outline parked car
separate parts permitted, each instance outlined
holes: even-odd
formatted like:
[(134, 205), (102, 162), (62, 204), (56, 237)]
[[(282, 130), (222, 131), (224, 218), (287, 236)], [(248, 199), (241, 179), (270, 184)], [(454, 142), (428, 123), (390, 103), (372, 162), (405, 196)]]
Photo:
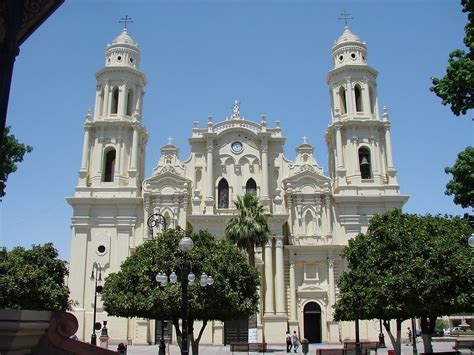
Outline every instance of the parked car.
[(446, 332), (447, 335), (450, 335), (454, 333), (458, 333), (458, 332), (462, 331), (462, 328), (458, 326), (454, 327), (453, 327), (447, 331)]

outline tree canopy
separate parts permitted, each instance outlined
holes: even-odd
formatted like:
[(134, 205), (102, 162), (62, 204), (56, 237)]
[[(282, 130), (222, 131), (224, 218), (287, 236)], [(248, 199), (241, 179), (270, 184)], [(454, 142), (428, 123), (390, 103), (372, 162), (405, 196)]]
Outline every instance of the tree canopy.
[[(185, 257), (194, 264), (192, 271), (198, 280), (203, 271), (215, 279), (213, 286), (201, 287), (197, 281), (195, 286), (188, 286), (188, 299), (189, 327), (192, 342), (198, 342), (208, 320), (229, 320), (243, 318), (257, 311), (259, 297), (257, 290), (259, 283), (258, 273), (255, 268), (250, 267), (242, 253), (233, 245), (226, 241), (216, 241), (212, 235), (204, 231), (191, 234), (195, 248)], [(178, 249), (178, 242), (186, 233), (181, 229), (170, 229), (138, 247), (133, 255), (126, 259), (119, 272), (107, 275), (102, 295), (105, 310), (111, 315), (123, 317), (140, 317), (150, 319), (172, 319), (179, 338), (181, 334), (178, 325), (178, 320), (181, 316), (181, 287), (179, 282), (161, 288), (154, 277), (160, 272), (165, 272), (168, 276), (173, 271), (180, 275), (180, 269), (169, 265), (168, 261), (183, 262), (183, 255)], [(198, 336), (193, 334), (193, 320), (203, 320), (203, 326)]]
[(263, 247), (267, 241), (270, 231), (265, 213), (265, 207), (255, 193), (248, 192), (242, 197), (238, 195), (235, 205), (238, 213), (232, 217), (227, 224), (225, 230), (226, 238), (233, 243), (234, 243), (241, 249), (246, 251), (248, 255), (250, 265), (255, 266), (255, 246)]
[(0, 152), (0, 199), (6, 194), (5, 191), (6, 183), (9, 175), (17, 170), (17, 163), (22, 162), (25, 154), (30, 152), (34, 149), (30, 146), (26, 146), (18, 141), (13, 134), (10, 134), (10, 128), (12, 127), (6, 126), (4, 132), (3, 143)]
[(452, 179), (447, 183), (445, 194), (448, 195), (454, 195), (454, 203), (460, 205), (464, 208), (470, 206), (474, 206), (474, 147), (470, 146), (463, 151), (459, 153), (456, 161), (453, 167), (445, 167), (445, 173), (453, 175)]
[(452, 112), (459, 117), (460, 114), (465, 115), (468, 110), (474, 108), (474, 31), (474, 0), (460, 0), (463, 7), (462, 11), (468, 14), (468, 21), (465, 27), (465, 32), (464, 43), (468, 50), (467, 52), (461, 49), (457, 49), (450, 53), (448, 60), (449, 64), (447, 68), (445, 76), (441, 79), (437, 78), (430, 78), (434, 86), (429, 89), (442, 99), (442, 105), (450, 105)]
[[(421, 319), (422, 331), (427, 337), (429, 344), (425, 343), (425, 349), (428, 349), (437, 317), (458, 312), (472, 312), (474, 308), (474, 266), (472, 251), (466, 242), (472, 230), (465, 220), (459, 217), (406, 214), (397, 209), (382, 215), (376, 215), (371, 219), (367, 232), (351, 240), (343, 252), (348, 262), (349, 270), (342, 275), (338, 283), (340, 291), (338, 300), (335, 307), (335, 319), (340, 320), (371, 319), (382, 319), (396, 351), (400, 352), (400, 327), (403, 320), (416, 317)], [(391, 333), (389, 320), (397, 320), (397, 339)]]
[(57, 311), (61, 311), (69, 309), (69, 289), (64, 283), (65, 277), (68, 273), (65, 261), (57, 259), (58, 253), (51, 243), (43, 245), (33, 245), (31, 249), (26, 249), (22, 247), (16, 247), (9, 252), (4, 248), (0, 250), (0, 308), (13, 309), (44, 310)]

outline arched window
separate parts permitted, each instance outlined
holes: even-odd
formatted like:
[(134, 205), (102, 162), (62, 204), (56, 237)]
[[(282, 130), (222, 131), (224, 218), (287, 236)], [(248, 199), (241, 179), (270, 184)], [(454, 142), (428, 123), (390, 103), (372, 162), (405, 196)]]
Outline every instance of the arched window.
[(257, 187), (256, 183), (254, 179), (251, 178), (247, 181), (246, 186), (246, 191), (247, 193), (251, 193), (256, 194), (257, 192)]
[(112, 92), (112, 97), (111, 110), (111, 114), (117, 114), (118, 110), (119, 91), (118, 87), (114, 87), (113, 91)]
[(363, 111), (362, 100), (362, 91), (359, 85), (355, 85), (354, 92), (355, 92), (355, 96), (356, 112), (361, 112)]
[(115, 149), (111, 149), (105, 153), (105, 163), (104, 176), (103, 181), (106, 182), (113, 182), (114, 178), (115, 161), (116, 157), (116, 153)]
[(340, 106), (341, 114), (346, 114), (347, 112), (346, 97), (345, 93), (345, 89), (342, 85), (339, 90)]
[(373, 87), (369, 86), (369, 91), (370, 109), (371, 113), (374, 114), (375, 112), (375, 99)]
[(359, 155), (359, 165), (362, 179), (371, 179), (371, 167), (370, 150), (367, 147), (363, 147), (358, 150)]
[(132, 116), (133, 112), (133, 90), (131, 89), (129, 89), (127, 97), (127, 109), (126, 113), (128, 116)]
[(229, 187), (228, 183), (225, 179), (221, 179), (218, 185), (218, 208), (229, 208)]

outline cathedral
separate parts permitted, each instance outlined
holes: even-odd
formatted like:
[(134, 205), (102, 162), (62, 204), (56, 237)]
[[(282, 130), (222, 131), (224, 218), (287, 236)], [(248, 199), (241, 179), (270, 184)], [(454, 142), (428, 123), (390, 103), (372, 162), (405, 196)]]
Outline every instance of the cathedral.
[[(324, 172), (313, 155), (313, 146), (305, 141), (297, 147), (295, 161), (284, 156), (285, 137), (277, 120), (272, 128), (264, 115), (255, 120), (243, 118), (237, 100), (229, 116), (216, 119), (210, 116), (202, 127), (196, 120), (190, 128), (190, 153), (186, 160), (180, 160), (178, 147), (169, 142), (161, 148), (161, 154), (151, 176), (145, 176), (145, 157), (148, 134), (142, 122), (146, 76), (140, 69), (141, 51), (126, 29), (106, 47), (105, 66), (96, 73), (95, 109), (86, 116), (79, 180), (73, 197), (67, 199), (73, 210), (69, 285), (72, 300), (76, 301), (73, 311), (79, 322), (78, 337), (86, 341), (92, 332), (94, 312), (94, 280), (90, 276), (97, 264), (101, 266), (102, 280), (107, 274), (119, 271), (121, 263), (142, 243), (153, 238), (146, 221), (155, 213), (163, 214), (169, 227), (210, 231), (217, 239), (225, 238), (225, 225), (235, 212), (234, 199), (248, 191), (256, 193), (266, 207), (271, 234), (265, 246), (257, 250), (256, 261), (261, 277), (259, 312), (257, 316), (258, 342), (282, 343), (287, 330), (316, 343), (339, 342), (346, 338), (354, 338), (353, 323), (333, 321), (333, 306), (338, 296), (337, 280), (348, 265), (339, 255), (350, 239), (365, 231), (371, 215), (403, 207), (409, 196), (400, 194), (396, 169), (393, 163), (389, 115), (386, 109), (379, 110), (377, 90), (377, 71), (368, 64), (367, 44), (349, 30), (348, 25), (331, 48), (333, 67), (327, 75), (331, 111), (325, 136), (328, 149), (328, 173)], [(97, 304), (97, 321), (108, 321), (110, 339), (137, 344), (153, 344), (157, 339), (159, 321), (138, 318), (130, 319), (111, 317), (103, 310), (99, 294)], [(207, 326), (201, 342), (209, 344), (226, 344), (235, 340), (247, 340), (247, 321), (236, 320), (229, 322), (213, 321)], [(361, 322), (361, 339), (375, 339), (378, 334), (378, 321)], [(172, 328), (167, 326), (168, 335), (173, 342)]]

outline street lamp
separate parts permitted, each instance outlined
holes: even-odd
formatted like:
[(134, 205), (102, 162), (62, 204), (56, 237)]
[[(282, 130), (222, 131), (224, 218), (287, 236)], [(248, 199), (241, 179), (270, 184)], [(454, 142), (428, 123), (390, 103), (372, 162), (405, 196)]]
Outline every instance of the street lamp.
[(382, 328), (382, 319), (379, 319), (379, 343), (378, 348), (386, 348), (385, 342), (384, 340), (384, 336)]
[[(167, 226), (166, 217), (161, 214), (157, 213), (154, 213), (149, 217), (147, 221), (147, 225), (148, 225), (151, 237), (153, 238), (153, 228), (160, 224), (163, 226), (163, 230), (165, 231), (167, 230)], [(161, 319), (161, 334), (159, 346), (159, 355), (165, 355), (165, 351), (164, 330), (164, 319)], [(155, 321), (155, 326), (157, 323), (157, 321)], [(156, 337), (156, 333), (155, 336)]]
[[(180, 269), (181, 273), (180, 277), (182, 297), (181, 312), (182, 310), (182, 336), (181, 355), (189, 355), (188, 342), (188, 285), (190, 286), (195, 285), (196, 277), (192, 271), (192, 262), (186, 260), (186, 254), (192, 250), (194, 246), (194, 244), (191, 238), (185, 235), (179, 242), (178, 246), (180, 251), (184, 254), (185, 258), (182, 262), (175, 262), (169, 263)], [(178, 276), (173, 270), (169, 277), (163, 272), (159, 272), (154, 279), (164, 287), (168, 285), (168, 278), (170, 283), (175, 284), (178, 280)], [(214, 282), (214, 278), (203, 272), (200, 276), (199, 283), (201, 287), (211, 286)]]
[[(94, 262), (92, 267), (91, 280), (95, 280), (94, 293), (94, 302), (93, 319), (93, 323), (91, 339), (91, 344), (93, 345), (97, 345), (96, 326), (96, 320), (97, 300), (97, 293), (102, 291), (102, 286), (98, 285), (98, 281), (101, 282), (102, 280), (101, 276), (102, 268), (100, 263), (96, 262)], [(99, 324), (99, 330), (100, 328), (100, 322)], [(95, 274), (94, 276), (94, 272), (95, 270)]]
[(474, 234), (470, 234), (472, 235), (468, 238), (468, 243), (470, 247), (474, 248)]

